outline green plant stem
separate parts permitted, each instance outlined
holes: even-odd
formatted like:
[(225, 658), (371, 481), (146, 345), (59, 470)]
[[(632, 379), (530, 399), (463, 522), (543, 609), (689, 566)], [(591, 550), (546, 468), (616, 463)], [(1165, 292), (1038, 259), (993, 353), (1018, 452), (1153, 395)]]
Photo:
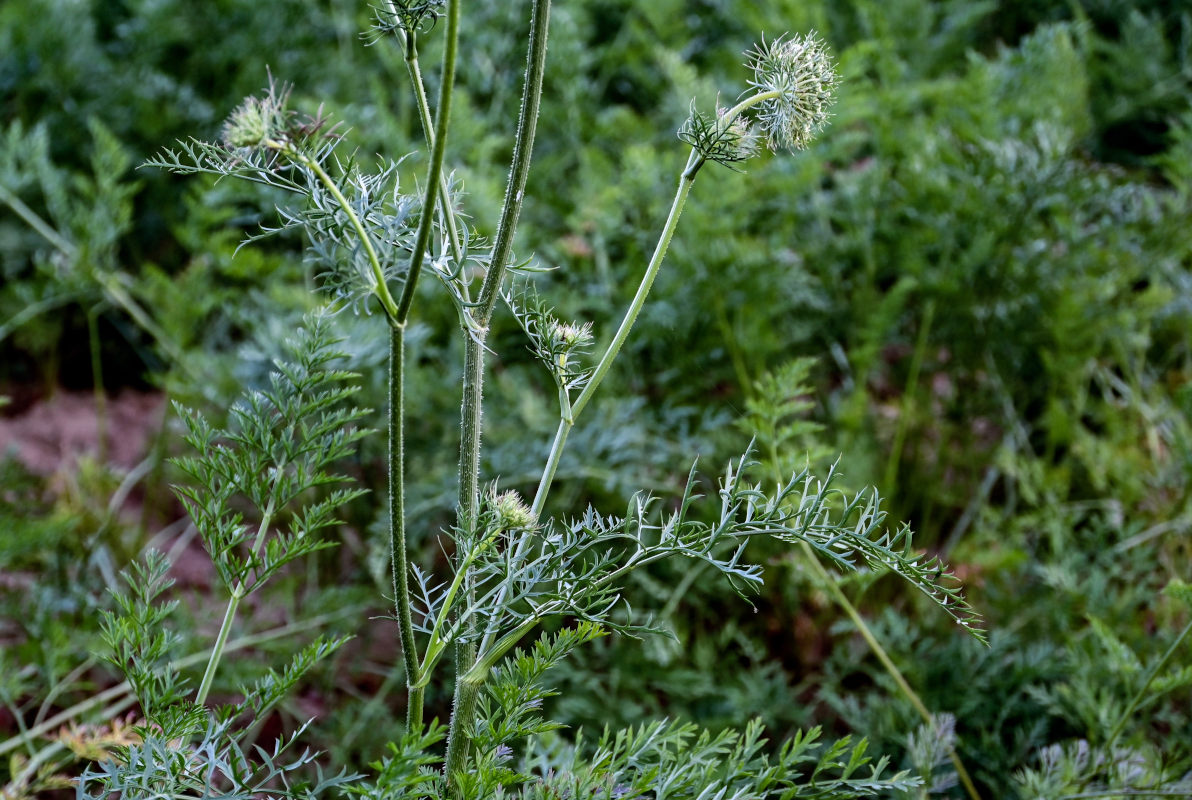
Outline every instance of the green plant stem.
[(424, 688), (418, 684), (418, 657), (412, 622), (408, 581), (409, 566), (407, 553), (404, 496), (405, 453), (404, 442), (404, 366), (405, 330), (432, 229), (434, 210), (437, 200), (443, 201), (442, 215), (451, 232), (452, 247), (459, 259), (458, 239), (442, 173), (458, 52), (459, 0), (452, 0), (449, 6), (447, 38), (443, 59), (443, 76), (439, 93), (438, 116), (433, 128), (417, 58), (416, 36), (412, 31), (406, 34), (404, 46), (407, 64), (417, 98), (425, 136), (432, 153), (414, 248), (411, 254), (405, 282), (395, 313), (391, 317), (390, 358), (390, 408), (388, 424), (389, 463), (389, 521), (394, 593), (408, 694), (407, 707), (407, 726), (412, 729), (422, 727)]
[(396, 320), (398, 316), (398, 308), (388, 288), (383, 270), (373, 242), (348, 200), (328, 174), (318, 162), (292, 146), (274, 142), (271, 146), (312, 170), (334, 198), (347, 217), (365, 250), (373, 276), (374, 285), (373, 290), (389, 320)]
[(1155, 665), (1151, 668), (1143, 685), (1133, 697), (1111, 732), (1104, 746), (1104, 750), (1109, 753), (1113, 745), (1122, 732), (1131, 715), (1141, 702), (1145, 694), (1157, 676), (1159, 672), (1171, 658), (1192, 630), (1192, 621), (1190, 619), (1164, 654)]
[[(397, 324), (405, 324), (432, 231), (435, 208), (439, 195), (449, 125), (458, 50), (460, 19), (460, 0), (450, 0), (446, 14), (447, 28), (437, 112), (433, 136), (427, 126), (426, 138), (431, 145), (431, 155), (419, 224), (396, 317)], [(423, 125), (429, 124), (429, 110), (424, 110)], [(426, 103), (424, 96), (420, 102), (420, 106)]]
[[(524, 196), (539, 114), (546, 59), (551, 0), (533, 0), (526, 71), (509, 178), (488, 269), (473, 313), (478, 329), (466, 339), (463, 394), (461, 405), (461, 449), (459, 469), (459, 525), (462, 535), (470, 539), (474, 534), (479, 502), (479, 464), (485, 340), (494, 307), (506, 272)], [(448, 739), (445, 769), (449, 787), (453, 789), (451, 776), (459, 771), (466, 762), (468, 741), (465, 731), (472, 727), (475, 711), (475, 697), (468, 698), (461, 679), (457, 679)], [(455, 648), (457, 676), (466, 676), (474, 660), (474, 647), (458, 641)]]
[[(411, 81), (417, 104), (425, 140), (428, 149), (433, 151), (437, 139), (419, 63), (416, 31), (406, 31), (402, 41), (404, 58)], [(451, 202), (447, 178), (439, 168), (439, 206), (441, 218), (446, 228), (453, 258), (458, 266), (463, 260), (462, 246)]]
[(563, 413), (532, 504), (532, 512), (537, 516), (541, 515), (570, 430), (607, 374), (639, 316), (663, 262), (673, 236), (696, 174), (703, 161), (693, 149), (679, 180), (678, 188), (654, 251), (634, 297), (617, 331), (575, 402)]
[(474, 720), (478, 698), (487, 676), (473, 676), (474, 670), (470, 670), (467, 674), (457, 680), (454, 701), (450, 740), (444, 767), (444, 771), (449, 787), (454, 787), (454, 776), (467, 770), (467, 749), (460, 744), (461, 740), (467, 742), (470, 733), (456, 727), (464, 721), (471, 725)]
[[(213, 645), (194, 703), (201, 706), (206, 701), (225, 648), (241, 601), (247, 593), (244, 582), (239, 581), (232, 591), (219, 632)], [(274, 514), (273, 502), (271, 499), (262, 515), (262, 519), (250, 551), (256, 553), (263, 544)], [(275, 481), (270, 493), (276, 492), (278, 477)], [(279, 464), (278, 471), (280, 476), (281, 468)]]
[[(877, 639), (868, 625), (837, 583), (820, 562), (809, 545), (803, 541), (802, 547), (805, 558), (821, 583), (850, 618), (869, 647), (887, 671), (898, 687), (927, 725), (934, 730), (935, 722), (930, 712)], [(949, 757), (970, 800), (982, 800), (980, 795), (954, 747), (948, 745)]]
[(93, 391), (96, 415), (97, 457), (101, 464), (107, 461), (108, 422), (106, 396), (104, 386), (101, 347), (98, 329), (98, 309), (92, 307), (87, 314), (88, 337), (93, 381)]
[(195, 698), (195, 705), (201, 705), (205, 703), (211, 687), (223, 653), (241, 600), (243, 596), (242, 586), (237, 586), (233, 591), (225, 611), (225, 615), (211, 653)]
[(0, 325), (0, 342), (2, 342), (16, 330), (29, 321), (41, 314), (76, 301), (77, 295), (73, 292), (45, 297), (38, 301), (30, 303)]
[[(705, 160), (692, 149), (680, 177), (678, 188), (654, 251), (637, 291), (612, 341), (605, 350), (596, 368), (574, 403), (561, 402), (560, 421), (531, 506), (531, 514), (540, 519), (571, 429), (603, 379), (620, 351), (643, 307), (663, 262), (696, 175)], [(520, 558), (529, 541), (528, 537), (519, 541), (513, 556), (514, 561)], [(490, 627), (481, 643), (481, 651), (486, 650), (496, 632)], [(499, 605), (504, 599), (503, 593), (496, 599)]]
[(0, 201), (7, 205), (27, 224), (56, 248), (69, 257), (77, 256), (77, 249), (74, 244), (63, 236), (31, 209), (12, 192), (0, 184)]
[(408, 690), (407, 711), (407, 726), (412, 729), (422, 724), (424, 689), (412, 686), (417, 677), (418, 657), (413, 628), (408, 583), (409, 568), (406, 540), (404, 484), (405, 461), (404, 442), (404, 365), (405, 325), (390, 326), (390, 393), (388, 431), (389, 465), (388, 485), (389, 503), (389, 525), (393, 586), (399, 635)]
[(909, 370), (895, 436), (886, 465), (883, 483), (887, 492), (892, 492), (896, 490), (895, 482), (909, 425), (908, 421), (915, 405), (915, 399), (918, 394), (918, 382), (933, 320), (935, 307), (934, 301), (928, 299)]

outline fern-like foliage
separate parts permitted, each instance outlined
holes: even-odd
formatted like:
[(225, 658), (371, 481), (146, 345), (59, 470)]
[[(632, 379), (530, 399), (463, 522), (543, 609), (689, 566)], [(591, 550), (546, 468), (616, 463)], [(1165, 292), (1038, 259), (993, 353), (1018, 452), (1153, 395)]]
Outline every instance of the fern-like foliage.
[(652, 628), (629, 613), (617, 613), (625, 575), (664, 558), (679, 557), (705, 563), (723, 574), (742, 597), (762, 582), (762, 568), (745, 560), (745, 547), (752, 537), (767, 536), (791, 543), (804, 543), (843, 571), (877, 570), (894, 572), (923, 593), (978, 639), (985, 641), (979, 618), (960, 592), (958, 581), (939, 559), (914, 552), (910, 528), (904, 526), (892, 533), (885, 528), (880, 496), (873, 489), (850, 495), (833, 488), (835, 468), (821, 481), (804, 469), (769, 493), (741, 477), (751, 463), (747, 454), (726, 470), (719, 489), (720, 511), (714, 522), (701, 521), (691, 512), (698, 499), (694, 466), (684, 491), (669, 514), (659, 514), (660, 500), (647, 494), (635, 495), (624, 516), (605, 516), (590, 508), (580, 517), (569, 521), (552, 520), (540, 528), (500, 532), (475, 540), (458, 539), (458, 546), (465, 548), (474, 592), (469, 598), (416, 573), (421, 629), (432, 637), (425, 656), (430, 667), (451, 641), (482, 638), (480, 660), (490, 656), (494, 663), (537, 623), (549, 617), (565, 616), (597, 623), (619, 632), (646, 632)]
[(796, 358), (763, 375), (754, 383), (752, 394), (745, 399), (746, 413), (738, 425), (753, 436), (759, 451), (770, 462), (767, 466), (783, 474), (793, 455), (812, 464), (820, 462), (828, 455), (828, 449), (817, 439), (824, 426), (808, 418), (808, 414), (814, 407), (813, 390), (809, 383), (809, 376), (816, 363), (814, 358)]
[[(167, 559), (153, 552), (125, 573), (129, 592), (115, 595), (120, 613), (106, 613), (102, 627), (112, 661), (126, 674), (144, 712), (145, 723), (134, 727), (140, 743), (121, 747), (112, 759), (85, 773), (78, 785), (78, 797), (311, 797), (350, 780), (345, 774), (326, 779), (314, 764), (315, 783), (294, 783), (295, 770), (311, 771), (312, 754), (288, 755), (298, 735), (278, 741), (272, 751), (243, 745), (255, 721), (260, 721), (318, 663), (336, 651), (347, 639), (321, 637), (298, 651), (282, 670), (270, 670), (243, 691), (243, 701), (211, 710), (204, 704), (239, 602), (294, 559), (332, 545), (318, 534), (335, 523), (336, 508), (362, 493), (356, 489), (326, 488), (346, 481), (330, 464), (350, 453), (365, 431), (356, 424), (365, 412), (347, 403), (357, 390), (348, 382), (356, 376), (333, 366), (339, 354), (327, 314), (310, 314), (290, 344), (292, 360), (278, 361), (266, 388), (250, 391), (230, 411), (231, 425), (218, 429), (201, 413), (178, 408), (198, 455), (175, 460), (198, 484), (176, 487), (231, 598), (201, 686), (193, 700), (184, 694), (185, 685), (172, 664), (179, 639), (165, 624), (177, 601), (162, 601), (171, 584)], [(243, 507), (253, 508), (253, 523), (247, 523)]]
[[(77, 800), (105, 800), (110, 797), (121, 797), (127, 800), (149, 800), (153, 798), (248, 800), (259, 798), (314, 798), (346, 785), (358, 777), (344, 771), (326, 777), (310, 751), (291, 753), (306, 727), (302, 726), (290, 736), (277, 740), (271, 750), (253, 746), (255, 758), (249, 756), (228, 729), (229, 723), (211, 723), (202, 739), (194, 743), (151, 734), (139, 744), (121, 748), (118, 757), (87, 770), (77, 782)], [(314, 780), (296, 779), (296, 775), (313, 770)]]
[(122, 575), (127, 587), (125, 592), (112, 591), (119, 612), (102, 611), (102, 639), (108, 650), (106, 656), (126, 677), (147, 721), (168, 738), (187, 736), (203, 729), (207, 723), (207, 714), (185, 701), (186, 682), (170, 663), (181, 642), (181, 636), (167, 624), (178, 604), (177, 600), (162, 601), (161, 597), (174, 583), (167, 575), (171, 564), (161, 552), (151, 550)]
[[(714, 734), (689, 723), (657, 721), (634, 728), (604, 733), (590, 754), (581, 734), (570, 752), (556, 754), (541, 750), (526, 759), (525, 769), (535, 777), (521, 788), (519, 796), (529, 799), (567, 797), (626, 798), (745, 800), (811, 798), (826, 800), (872, 797), (895, 791), (907, 791), (919, 785), (920, 779), (903, 771), (886, 776), (887, 758), (870, 761), (865, 740), (855, 742), (848, 737), (820, 747), (818, 728), (798, 733), (770, 755), (761, 723), (753, 721), (742, 730)], [(479, 797), (483, 775), (460, 781), (472, 790), (464, 796)]]
[(375, 778), (360, 782), (348, 788), (348, 793), (363, 800), (399, 800), (443, 796), (445, 787), (443, 775), (433, 767), (440, 759), (432, 750), (445, 739), (448, 730), (435, 719), (423, 729), (408, 731), (399, 742), (388, 744), (389, 754), (370, 765), (376, 772)]
[(606, 634), (604, 627), (588, 622), (582, 622), (572, 628), (566, 628), (552, 635), (543, 637), (527, 650), (518, 650), (493, 671), (480, 700), (477, 728), (472, 735), (479, 763), (489, 765), (492, 770), (509, 773), (502, 780), (514, 780), (519, 774), (504, 767), (511, 758), (515, 741), (561, 728), (562, 724), (546, 719), (541, 713), (543, 701), (558, 693), (544, 686), (545, 674), (578, 647)]
[[(201, 412), (178, 407), (188, 431), (186, 440), (199, 454), (174, 460), (198, 485), (174, 487), (195, 524), (223, 583), (230, 590), (246, 596), (289, 562), (332, 544), (316, 535), (336, 522), (336, 508), (363, 493), (358, 489), (337, 488), (318, 499), (311, 490), (344, 482), (347, 478), (330, 470), (331, 463), (348, 455), (366, 430), (356, 425), (367, 411), (344, 404), (358, 389), (347, 382), (357, 377), (332, 365), (342, 355), (336, 349), (328, 315), (310, 315), (291, 344), (293, 361), (278, 362), (267, 387), (250, 392), (230, 409), (231, 424), (227, 430), (214, 427)], [(250, 525), (239, 506), (245, 500), (257, 515)]]
[(318, 276), (324, 289), (335, 298), (364, 311), (375, 286), (370, 255), (354, 226), (353, 217), (361, 223), (372, 243), (385, 280), (391, 285), (401, 285), (408, 267), (419, 209), (419, 198), (400, 192), (399, 162), (386, 162), (376, 172), (365, 172), (353, 158), (343, 162), (329, 155), (326, 166), (329, 175), (333, 176), (335, 191), (308, 170), (300, 171), (306, 183), (303, 189), (305, 203), (291, 207), (279, 207), (280, 225), (264, 227), (259, 235), (250, 237), (249, 242), (291, 229), (304, 231), (309, 240), (308, 257), (319, 270)]
[(420, 203), (416, 194), (402, 194), (398, 173), (400, 161), (385, 161), (375, 173), (363, 170), (353, 157), (341, 158), (335, 152), (341, 138), (321, 112), (305, 118), (288, 108), (289, 88), (272, 82), (262, 98), (250, 98), (227, 119), (221, 142), (207, 142), (192, 138), (164, 151), (144, 164), (180, 174), (204, 174), (236, 178), (284, 190), (302, 199), (279, 208), (280, 224), (265, 227), (248, 242), (289, 229), (302, 229), (310, 239), (310, 257), (321, 268), (320, 277), (326, 289), (337, 299), (367, 311), (367, 300), (378, 292), (378, 283), (400, 283), (407, 269)]
[(281, 671), (270, 669), (251, 685), (241, 688), (244, 699), (241, 703), (224, 712), (224, 717), (235, 718), (247, 713), (258, 720), (275, 707), (302, 679), (315, 666), (333, 654), (348, 641), (351, 637), (337, 637), (331, 638), (320, 636), (297, 652)]

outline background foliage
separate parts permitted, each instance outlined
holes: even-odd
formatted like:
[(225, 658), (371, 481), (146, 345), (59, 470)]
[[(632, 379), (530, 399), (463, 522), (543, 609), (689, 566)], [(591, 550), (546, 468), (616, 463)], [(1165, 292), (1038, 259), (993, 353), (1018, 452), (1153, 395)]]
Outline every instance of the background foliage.
[[(677, 495), (695, 453), (717, 465), (758, 436), (761, 477), (837, 460), (850, 487), (877, 486), (926, 547), (964, 570), (970, 597), (993, 633), (986, 649), (892, 583), (860, 577), (845, 585), (931, 711), (953, 715), (959, 752), (988, 796), (1058, 796), (1083, 787), (1045, 785), (1038, 773), (1085, 742), (1102, 743), (1190, 614), (1163, 586), (1188, 577), (1192, 287), (1192, 8), (1157, 2), (674, 0), (581, 0), (556, 8), (542, 121), (517, 252), (554, 268), (540, 286), (566, 301), (558, 316), (591, 321), (607, 336), (647, 256), (682, 153), (673, 136), (693, 95), (710, 105), (721, 88), (739, 84), (741, 53), (759, 32), (819, 30), (839, 58), (842, 86), (831, 130), (802, 157), (752, 165), (747, 178), (710, 170), (697, 188), (645, 316), (562, 463), (552, 506), (617, 505), (642, 486)], [(134, 166), (175, 138), (216, 136), (220, 119), (273, 75), (293, 83), (296, 106), (344, 120), (358, 154), (414, 152), (422, 142), (397, 49), (358, 40), (372, 12), (360, 3), (41, 0), (0, 5), (0, 388), (12, 417), (59, 389), (154, 388), (206, 411), (216, 425), (242, 386), (257, 386), (306, 308), (315, 272), (295, 235), (236, 250), (271, 214), (277, 198), (229, 184), (182, 180)], [(557, 717), (575, 726), (631, 725), (660, 715), (716, 728), (759, 716), (778, 733), (815, 723), (869, 737), (873, 748), (914, 769), (916, 716), (816, 580), (781, 553), (764, 551), (768, 583), (743, 615), (727, 588), (692, 571), (659, 569), (636, 579), (631, 596), (679, 638), (589, 645), (558, 680)], [(116, 682), (94, 657), (115, 574), (150, 541), (185, 552), (164, 485), (180, 478), (160, 458), (178, 450), (180, 420), (167, 415), (147, 461), (131, 470), (94, 458), (36, 475), (10, 456), (0, 468), (0, 722), (11, 735)], [(319, 608), (324, 629), (358, 636), (269, 723), (287, 730), (319, 715), (308, 735), (340, 765), (378, 759), (380, 742), (399, 739), (397, 661), (386, 623), (357, 624), (380, 609), (387, 578), (375, 501), (352, 506), (342, 546), (287, 574), (241, 633), (281, 632)], [(473, 3), (448, 158), (480, 230), (491, 233), (499, 205), (521, 75), (523, 4)], [(428, 296), (411, 334), (410, 435), (410, 506), (421, 564), (444, 558), (432, 539), (453, 517), (460, 362), (450, 305)], [(513, 318), (498, 318), (484, 467), (505, 488), (530, 486), (555, 424), (553, 386), (543, 380)], [(1187, 643), (1117, 740), (1143, 768), (1178, 776), (1192, 767)], [(65, 757), (119, 735), (119, 708), (89, 732), (48, 730), (60, 753), (33, 771), (17, 749), (1, 776), (22, 791), (53, 787)], [(353, 336), (348, 368), (363, 375), (362, 406), (383, 407), (383, 344)], [(184, 630), (212, 626), (202, 575), (182, 585)], [(351, 466), (368, 487), (382, 486), (383, 443), (373, 436)], [(252, 678), (278, 640), (265, 640), (262, 659), (233, 659), (223, 693)], [(109, 499), (136, 488), (143, 514)]]

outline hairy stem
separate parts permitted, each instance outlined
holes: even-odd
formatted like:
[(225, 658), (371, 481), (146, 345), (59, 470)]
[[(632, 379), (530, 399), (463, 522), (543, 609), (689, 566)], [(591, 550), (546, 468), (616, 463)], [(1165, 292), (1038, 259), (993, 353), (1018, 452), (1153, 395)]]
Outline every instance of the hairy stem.
[[(551, 4), (550, 0), (533, 0), (526, 71), (510, 173), (491, 258), (474, 313), (478, 330), (466, 340), (461, 429), (462, 433), (459, 484), (459, 527), (465, 537), (473, 536), (478, 510), (479, 458), (481, 438), (481, 413), (483, 397), (484, 341), (497, 297), (506, 272), (528, 177), (541, 100)], [(446, 770), (449, 786), (453, 772), (466, 763), (467, 739), (463, 733), (473, 725), (476, 699), (464, 696), (463, 681), (457, 680), (453, 712), (449, 729)], [(474, 648), (459, 642), (455, 648), (457, 675), (466, 675), (474, 659)]]
[(451, 728), (451, 734), (444, 767), (444, 772), (450, 787), (455, 785), (454, 776), (467, 770), (467, 749), (461, 745), (461, 741), (467, 741), (467, 730), (456, 727), (465, 723), (470, 727), (474, 720), (478, 698), (486, 676), (473, 677), (470, 672), (456, 681), (456, 687)]
[(418, 101), (424, 132), (431, 154), (425, 192), (414, 247), (411, 254), (405, 282), (395, 313), (391, 317), (390, 362), (390, 414), (388, 422), (389, 456), (389, 522), (394, 594), (408, 695), (407, 708), (407, 727), (414, 729), (422, 726), (424, 688), (418, 684), (418, 657), (412, 622), (408, 580), (409, 566), (407, 553), (404, 496), (405, 451), (404, 446), (404, 365), (405, 329), (431, 233), (436, 202), (443, 202), (442, 215), (450, 228), (452, 244), (459, 259), (458, 239), (442, 173), (456, 69), (460, 15), (459, 0), (452, 0), (448, 9), (447, 37), (443, 58), (443, 71), (438, 102), (438, 115), (433, 128), (417, 58), (416, 34), (407, 32), (404, 43), (406, 60)]
[(388, 486), (389, 502), (389, 526), (393, 587), (399, 635), (408, 690), (407, 713), (407, 727), (413, 728), (421, 725), (424, 689), (413, 687), (418, 667), (418, 658), (413, 628), (408, 582), (409, 566), (407, 553), (404, 496), (405, 453), (404, 446), (404, 362), (405, 326), (393, 324), (390, 328), (390, 359), (388, 440), (389, 460)]
[(534, 514), (541, 514), (571, 427), (587, 405), (607, 374), (639, 316), (667, 253), (696, 174), (703, 161), (693, 149), (679, 180), (678, 188), (654, 251), (634, 297), (630, 304), (616, 333), (604, 352), (581, 393), (571, 405), (569, 414), (563, 414), (532, 504)]
[[(424, 136), (428, 149), (433, 151), (436, 140), (435, 126), (431, 115), (424, 82), (422, 76), (418, 56), (416, 31), (407, 31), (402, 40), (404, 57), (416, 100)], [(439, 209), (442, 221), (447, 230), (453, 258), (458, 265), (463, 258), (461, 241), (457, 227), (446, 176), (440, 169), (439, 176)]]
[[(396, 318), (398, 324), (405, 324), (432, 231), (435, 207), (439, 197), (453, 92), (458, 48), (458, 38), (460, 22), (460, 0), (451, 0), (447, 12), (447, 28), (437, 112), (433, 136), (427, 128), (426, 137), (431, 146), (431, 155), (420, 219)], [(425, 126), (429, 121), (429, 111), (425, 111), (423, 122)]]

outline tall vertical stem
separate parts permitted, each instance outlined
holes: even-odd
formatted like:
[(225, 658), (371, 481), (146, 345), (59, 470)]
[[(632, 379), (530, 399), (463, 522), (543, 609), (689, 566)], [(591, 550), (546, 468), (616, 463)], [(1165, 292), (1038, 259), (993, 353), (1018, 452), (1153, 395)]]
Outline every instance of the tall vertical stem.
[(406, 546), (406, 528), (404, 514), (404, 362), (405, 330), (432, 229), (435, 206), (442, 186), (442, 166), (444, 162), (458, 52), (460, 17), (460, 0), (450, 0), (447, 12), (447, 30), (435, 129), (432, 133), (417, 60), (416, 39), (413, 33), (408, 34), (406, 42), (407, 64), (412, 60), (411, 73), (422, 114), (425, 135), (431, 151), (426, 187), (414, 246), (411, 253), (404, 286), (391, 321), (390, 359), (389, 464), (389, 524), (394, 593), (408, 694), (407, 726), (418, 729), (422, 724), (424, 690), (418, 680), (418, 659), (412, 624), (408, 578), (409, 567)]
[(407, 712), (407, 727), (413, 729), (421, 726), (424, 689), (411, 687), (416, 681), (418, 662), (412, 622), (408, 582), (409, 567), (407, 554), (404, 509), (404, 475), (405, 467), (404, 434), (404, 326), (396, 325), (390, 327), (390, 387), (388, 433), (389, 467), (388, 482), (389, 504), (389, 525), (394, 594), (399, 631), (399, 635), (408, 689)]
[[(464, 536), (473, 537), (479, 502), (479, 463), (483, 394), (484, 342), (497, 297), (506, 272), (527, 181), (540, 106), (549, 26), (551, 0), (534, 0), (530, 25), (530, 38), (525, 79), (510, 174), (489, 266), (474, 313), (478, 328), (466, 341), (462, 406), (458, 520)], [(474, 647), (458, 642), (455, 649), (457, 676), (453, 712), (449, 731), (446, 767), (448, 781), (466, 765), (467, 737), (464, 732), (472, 726), (475, 714), (475, 696), (468, 697), (468, 692), (480, 690), (462, 680), (474, 661)]]

